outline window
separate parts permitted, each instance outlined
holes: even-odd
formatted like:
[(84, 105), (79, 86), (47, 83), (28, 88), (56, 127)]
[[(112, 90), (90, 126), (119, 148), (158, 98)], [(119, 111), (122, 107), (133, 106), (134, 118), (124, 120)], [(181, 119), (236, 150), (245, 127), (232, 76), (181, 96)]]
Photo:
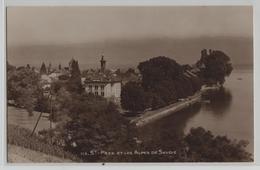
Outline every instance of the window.
[(95, 89), (96, 90), (98, 90), (98, 86), (96, 84)]
[(89, 85), (89, 91), (92, 92), (92, 85)]
[(95, 92), (95, 95), (98, 95), (98, 92)]
[(105, 97), (104, 96), (104, 92), (101, 92), (101, 96)]
[(104, 85), (101, 85), (101, 90), (104, 90)]

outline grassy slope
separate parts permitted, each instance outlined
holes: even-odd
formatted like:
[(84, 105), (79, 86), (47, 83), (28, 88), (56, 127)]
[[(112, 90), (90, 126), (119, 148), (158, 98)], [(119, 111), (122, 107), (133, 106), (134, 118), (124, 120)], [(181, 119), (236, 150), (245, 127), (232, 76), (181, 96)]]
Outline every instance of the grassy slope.
[[(12, 154), (10, 156), (15, 158), (15, 157), (21, 158), (19, 157), (24, 156), (28, 160), (34, 160), (31, 155), (36, 155), (35, 152), (37, 152), (39, 157), (40, 158), (35, 160), (44, 160), (47, 162), (51, 162), (55, 161), (55, 163), (57, 159), (51, 160), (53, 159), (46, 159), (45, 155), (49, 155), (50, 157), (48, 158), (53, 158), (58, 157), (66, 162), (68, 162), (64, 160), (72, 160), (78, 162), (80, 161), (76, 156), (68, 152), (64, 151), (61, 147), (47, 143), (40, 138), (40, 137), (36, 135), (30, 136), (31, 132), (30, 130), (13, 125), (8, 125), (8, 144), (11, 146), (18, 146), (21, 148), (13, 147), (9, 147), (11, 148), (10, 152), (8, 149), (8, 154)], [(21, 154), (25, 151), (25, 155)], [(17, 148), (13, 150), (12, 148)]]
[(69, 159), (65, 159), (50, 155), (40, 152), (32, 150), (22, 147), (14, 145), (10, 145), (9, 143), (8, 148), (8, 155), (7, 159), (9, 163), (42, 163), (46, 162), (51, 163), (62, 163), (71, 162), (73, 161)]

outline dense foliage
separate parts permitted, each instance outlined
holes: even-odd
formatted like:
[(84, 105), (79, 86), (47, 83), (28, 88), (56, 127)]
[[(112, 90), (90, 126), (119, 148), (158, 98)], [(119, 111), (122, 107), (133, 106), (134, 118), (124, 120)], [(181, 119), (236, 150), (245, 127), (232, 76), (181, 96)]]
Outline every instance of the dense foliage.
[[(189, 65), (184, 65), (182, 66), (172, 59), (163, 56), (155, 57), (143, 62), (139, 63), (138, 68), (142, 77), (141, 82), (142, 86), (135, 86), (127, 84), (123, 88), (121, 96), (122, 106), (125, 109), (135, 111), (139, 106), (139, 111), (145, 110), (144, 107), (148, 108), (150, 107), (154, 109), (159, 108), (174, 102), (178, 101), (178, 99), (185, 98), (192, 95), (201, 88), (202, 82), (208, 84), (218, 84), (222, 85), (225, 81), (225, 77), (230, 75), (232, 71), (232, 65), (228, 56), (224, 52), (220, 51), (213, 51), (208, 54), (206, 50), (202, 50), (202, 55), (200, 60), (196, 64), (194, 68)], [(136, 92), (140, 93), (140, 98), (141, 99), (137, 100), (137, 96), (132, 98), (128, 97), (131, 95), (133, 96), (137, 94)], [(195, 70), (199, 70), (196, 74), (192, 73), (193, 68)], [(132, 89), (137, 88), (134, 90)], [(150, 97), (143, 97), (148, 96)]]
[(177, 101), (177, 99), (186, 97), (193, 94), (196, 91), (200, 89), (201, 84), (199, 78), (195, 76), (190, 76), (192, 75), (187, 76), (183, 67), (174, 60), (163, 56), (159, 56), (144, 62), (142, 62), (138, 65), (138, 69), (139, 69), (142, 76), (142, 84), (145, 90), (155, 94), (156, 96), (161, 98), (166, 104), (171, 103)]
[(247, 146), (248, 142), (242, 140), (237, 142), (229, 139), (225, 136), (215, 136), (210, 132), (200, 127), (198, 128), (194, 128), (190, 130), (190, 132), (184, 139), (187, 144), (188, 148), (188, 155), (191, 159), (191, 161), (208, 162), (232, 162), (249, 161), (253, 161), (252, 156), (252, 155), (245, 151), (245, 147)]
[(72, 59), (69, 64), (70, 68), (70, 76), (69, 80), (67, 84), (68, 90), (74, 92), (81, 93), (83, 89), (81, 82), (81, 73), (79, 68), (78, 61), (77, 61), (73, 59)]
[(121, 106), (126, 109), (131, 110), (135, 112), (142, 111), (146, 109), (147, 107), (147, 103), (148, 97), (146, 93), (142, 87), (140, 83), (136, 82), (128, 82), (122, 87), (121, 96)]
[(203, 78), (206, 80), (206, 83), (218, 83), (222, 85), (225, 81), (225, 77), (230, 75), (233, 69), (229, 56), (227, 56), (224, 52), (220, 51), (214, 51), (209, 54), (203, 57), (199, 60), (197, 64), (204, 64), (204, 68), (201, 68)]
[(72, 93), (68, 91), (64, 88), (61, 88), (58, 92), (55, 99), (54, 104), (56, 112), (56, 118), (58, 121), (58, 125), (54, 131), (65, 144), (65, 149), (77, 155), (86, 161), (94, 161), (99, 160), (102, 155), (97, 154), (92, 156), (86, 156), (85, 153), (96, 152), (100, 152), (103, 150), (111, 149), (114, 147), (118, 147), (122, 142), (125, 145), (130, 144), (133, 139), (130, 134), (134, 128), (118, 111), (117, 107), (114, 103), (110, 102), (99, 96), (95, 96), (91, 94), (84, 94)]
[(114, 162), (249, 162), (253, 161), (251, 154), (246, 151), (247, 142), (242, 140), (238, 141), (229, 139), (225, 136), (215, 136), (209, 131), (207, 131), (201, 127), (197, 128), (192, 128), (188, 134), (186, 135), (168, 131), (164, 131), (158, 136), (154, 135), (151, 139), (145, 139), (138, 144), (132, 145), (129, 148), (128, 145), (122, 147), (122, 145), (118, 145), (115, 151), (124, 151), (125, 154), (119, 155), (109, 155), (100, 159), (103, 161)]
[(169, 58), (163, 56), (159, 56), (148, 60), (149, 61), (141, 62), (138, 66), (138, 70), (139, 68), (141, 75), (142, 73), (142, 83), (144, 88), (147, 89), (152, 89), (156, 84), (160, 84), (160, 82), (167, 80), (173, 80), (177, 78), (181, 75), (183, 71), (182, 68), (176, 61)]
[(138, 111), (144, 110), (150, 107), (154, 109), (176, 102), (178, 99), (186, 97), (192, 95), (201, 88), (201, 82), (199, 78), (195, 75), (188, 75), (185, 71), (182, 66), (178, 64), (175, 60), (163, 56), (159, 56), (151, 59), (147, 61), (141, 62), (138, 66), (142, 77), (141, 86), (136, 84), (130, 83), (125, 85), (122, 89), (121, 100), (123, 108), (129, 110), (134, 111), (138, 110), (136, 108), (142, 108)]
[(31, 115), (37, 102), (38, 97), (41, 96), (41, 92), (39, 84), (39, 75), (30, 68), (28, 67), (22, 67), (16, 68), (18, 69), (9, 66), (9, 68), (7, 71), (7, 96), (8, 100), (13, 100), (18, 107), (21, 107), (26, 109), (29, 113)]

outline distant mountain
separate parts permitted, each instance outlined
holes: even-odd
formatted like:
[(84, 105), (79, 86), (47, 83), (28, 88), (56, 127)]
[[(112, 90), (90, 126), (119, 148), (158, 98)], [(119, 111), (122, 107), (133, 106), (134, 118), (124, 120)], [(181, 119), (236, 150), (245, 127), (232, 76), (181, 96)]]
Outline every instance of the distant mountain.
[(54, 67), (60, 63), (64, 66), (68, 64), (69, 61), (72, 57), (78, 60), (81, 68), (95, 68), (99, 67), (99, 62), (102, 51), (104, 51), (104, 55), (107, 62), (108, 67), (115, 68), (134, 67), (140, 62), (156, 56), (167, 56), (174, 59), (181, 64), (191, 64), (196, 62), (200, 57), (200, 51), (205, 48), (208, 49), (215, 49), (224, 51), (227, 55), (231, 57), (234, 66), (251, 66), (253, 63), (253, 40), (249, 38), (225, 37), (200, 37), (202, 38), (181, 39), (159, 38), (125, 40), (116, 40), (100, 42), (96, 42), (83, 44), (49, 45), (37, 45), (13, 47), (8, 46), (8, 61), (14, 65), (24, 65), (28, 63), (32, 65), (39, 66), (43, 61), (48, 64), (50, 61)]

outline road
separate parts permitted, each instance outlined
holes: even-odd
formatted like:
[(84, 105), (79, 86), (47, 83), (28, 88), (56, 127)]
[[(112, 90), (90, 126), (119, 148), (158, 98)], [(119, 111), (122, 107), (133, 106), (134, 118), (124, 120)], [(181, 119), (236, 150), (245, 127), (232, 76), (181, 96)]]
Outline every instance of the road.
[(165, 107), (155, 110), (144, 112), (140, 117), (134, 118), (129, 122), (134, 123), (135, 123), (137, 127), (140, 127), (159, 119), (167, 116), (171, 114), (175, 113), (192, 105), (198, 102), (201, 102), (201, 97), (203, 93), (209, 90), (215, 90), (219, 88), (218, 86), (215, 86), (211, 87), (205, 88), (197, 92), (192, 96), (190, 96), (183, 100)]

